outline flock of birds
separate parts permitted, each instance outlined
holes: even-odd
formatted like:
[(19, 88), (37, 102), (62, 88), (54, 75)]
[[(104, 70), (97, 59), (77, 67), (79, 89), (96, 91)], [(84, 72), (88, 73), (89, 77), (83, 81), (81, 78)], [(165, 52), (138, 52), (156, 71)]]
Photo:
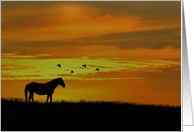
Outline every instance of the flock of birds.
[[(61, 64), (57, 64), (58, 67), (61, 68)], [(97, 71), (100, 71), (99, 68), (94, 69)], [(81, 66), (86, 68), (86, 64), (83, 65)], [(74, 73), (74, 71), (69, 72), (72, 73)]]

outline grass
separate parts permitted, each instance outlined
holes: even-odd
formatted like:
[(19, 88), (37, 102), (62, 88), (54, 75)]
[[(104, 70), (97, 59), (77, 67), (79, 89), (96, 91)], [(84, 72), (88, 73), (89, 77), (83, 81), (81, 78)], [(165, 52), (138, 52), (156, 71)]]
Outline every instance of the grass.
[(50, 103), (42, 103), (37, 101), (34, 103), (26, 103), (23, 99), (17, 98), (8, 98), (10, 99), (1, 98), (1, 122), (2, 130), (10, 130), (8, 131), (17, 130), (21, 131), (24, 130), (26, 131), (31, 130), (42, 130), (46, 131), (49, 130), (76, 131), (82, 130), (83, 131), (95, 131), (93, 130), (100, 131), (102, 130), (115, 131), (115, 130), (120, 131), (124, 130), (127, 131), (181, 131), (181, 106), (157, 105), (140, 104), (133, 102), (109, 101), (89, 101), (83, 99), (79, 101), (67, 101), (63, 100)]
[[(55, 101), (51, 103), (54, 104), (60, 104), (75, 103), (73, 104), (80, 103), (78, 104), (83, 103), (81, 104), (85, 103), (88, 104), (86, 103), (92, 104), (90, 103), (98, 104), (96, 103), (100, 104), (98, 103), (105, 104), (117, 104), (138, 106), (143, 107), (143, 106), (148, 107), (156, 107), (171, 108), (179, 109), (182, 107), (180, 106), (174, 106), (159, 104), (160, 105), (150, 104), (142, 104), (134, 102), (127, 102), (117, 101), (119, 100), (115, 101), (92, 101), (81, 99), (78, 101), (65, 101), (67, 100)], [(4, 103), (14, 103), (12, 104), (16, 103), (14, 104), (22, 103), (20, 104), (25, 103), (27, 102), (22, 98), (1, 98), (1, 102)], [(35, 104), (44, 104), (43, 102), (35, 101)]]

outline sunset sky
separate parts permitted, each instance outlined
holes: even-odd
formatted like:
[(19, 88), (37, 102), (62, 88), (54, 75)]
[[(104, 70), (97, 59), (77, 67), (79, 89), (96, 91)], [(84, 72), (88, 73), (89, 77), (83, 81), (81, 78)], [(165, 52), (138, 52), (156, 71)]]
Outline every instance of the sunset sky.
[[(31, 82), (36, 82), (45, 83), (55, 78), (62, 77), (66, 85), (65, 89), (58, 85), (53, 96), (53, 101), (62, 100), (67, 100), (76, 101), (82, 99), (93, 101), (113, 101), (134, 102), (148, 104), (181, 105), (181, 1), (165, 1), (161, 2), (157, 1), (96, 1), (75, 2), (60, 1), (56, 2), (50, 1), (22, 1), (18, 2), (8, 1), (1, 1), (1, 97), (7, 98), (11, 97), (16, 98), (24, 98), (24, 91), (25, 85)], [(46, 101), (46, 96), (34, 95), (34, 101)], [(61, 69), (56, 65), (61, 63)], [(86, 68), (81, 66), (86, 63)], [(101, 71), (95, 71), (97, 67)], [(70, 73), (73, 69), (74, 73)]]

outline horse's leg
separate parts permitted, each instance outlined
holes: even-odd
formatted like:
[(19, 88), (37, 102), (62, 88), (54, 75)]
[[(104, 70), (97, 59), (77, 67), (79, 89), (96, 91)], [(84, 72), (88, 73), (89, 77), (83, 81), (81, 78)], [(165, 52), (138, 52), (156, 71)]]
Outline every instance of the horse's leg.
[(29, 99), (29, 103), (31, 98), (33, 103), (34, 103), (33, 97), (34, 93), (34, 92), (30, 92)]
[(50, 96), (50, 101), (52, 104), (52, 93)]
[(30, 101), (30, 94), (29, 96), (29, 103)]
[(46, 104), (48, 102), (49, 96), (47, 93), (47, 97)]
[(34, 91), (31, 96), (32, 101), (34, 104), (34, 97), (33, 99), (34, 95)]
[(30, 100), (32, 96), (32, 93), (30, 91), (29, 98), (29, 102), (32, 102)]

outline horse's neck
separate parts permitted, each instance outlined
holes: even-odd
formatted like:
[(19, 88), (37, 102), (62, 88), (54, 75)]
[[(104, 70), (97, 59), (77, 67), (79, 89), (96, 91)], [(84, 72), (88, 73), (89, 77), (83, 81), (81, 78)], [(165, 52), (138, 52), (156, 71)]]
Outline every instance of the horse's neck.
[(46, 83), (47, 85), (52, 86), (55, 88), (58, 86), (58, 82), (57, 84), (56, 80), (52, 80), (52, 81)]

